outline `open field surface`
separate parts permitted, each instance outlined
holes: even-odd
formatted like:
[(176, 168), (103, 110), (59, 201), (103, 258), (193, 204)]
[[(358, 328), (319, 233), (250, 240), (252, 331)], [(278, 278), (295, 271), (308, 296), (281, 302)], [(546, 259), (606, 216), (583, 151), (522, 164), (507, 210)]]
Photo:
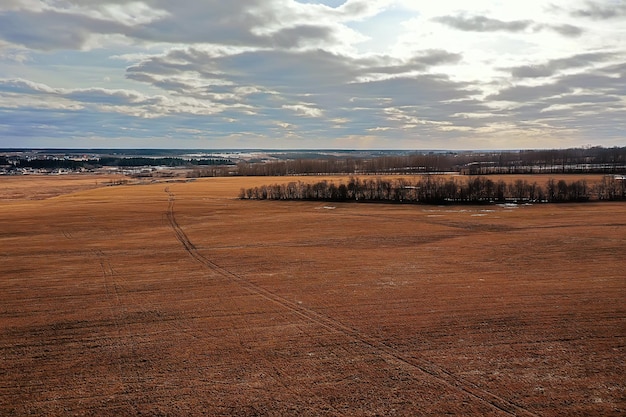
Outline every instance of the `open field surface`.
[[(263, 415), (336, 416), (341, 415), (586, 416), (622, 416), (626, 414), (626, 203), (607, 203), (519, 206), (410, 206), (345, 203), (242, 201), (235, 199), (240, 188), (291, 181), (287, 178), (220, 178), (86, 189), (60, 186), (58, 177), (44, 177), (31, 191), (11, 188), (11, 197), (0, 195), (0, 415), (116, 416), (123, 415)], [(51, 189), (53, 198), (33, 199), (32, 194), (45, 195)], [(318, 181), (323, 177), (299, 177), (295, 180)], [(97, 178), (82, 177), (92, 185)]]
[(79, 191), (101, 187), (124, 179), (123, 175), (110, 175), (73, 174), (71, 175), (43, 176), (39, 175), (11, 176), (4, 176), (0, 177), (0, 201), (5, 202), (12, 200), (39, 200)]

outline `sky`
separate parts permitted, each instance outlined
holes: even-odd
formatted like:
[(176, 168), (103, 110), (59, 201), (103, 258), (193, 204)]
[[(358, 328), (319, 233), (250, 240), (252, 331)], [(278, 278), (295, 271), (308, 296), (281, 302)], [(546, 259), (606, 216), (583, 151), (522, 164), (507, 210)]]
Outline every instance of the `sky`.
[(330, 149), (536, 149), (593, 146), (626, 146), (626, 0), (175, 0), (1, 0), (0, 5), (0, 147), (52, 148)]

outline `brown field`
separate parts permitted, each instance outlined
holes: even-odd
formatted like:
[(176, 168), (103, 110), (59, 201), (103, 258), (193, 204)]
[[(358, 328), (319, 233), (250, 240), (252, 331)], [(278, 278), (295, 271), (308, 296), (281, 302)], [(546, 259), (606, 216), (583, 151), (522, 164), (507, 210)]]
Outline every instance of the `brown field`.
[[(222, 178), (107, 187), (99, 177), (84, 176), (72, 181), (58, 177), (0, 178), (0, 415), (111, 416), (140, 415), (169, 416), (199, 415), (396, 416), (626, 416), (626, 203), (516, 206), (405, 206), (382, 204), (250, 201), (236, 200), (240, 188), (291, 180), (287, 178)], [(321, 177), (298, 177), (294, 180), (318, 181)]]
[(91, 175), (75, 174), (73, 175), (45, 176), (34, 175), (30, 176), (8, 176), (0, 177), (0, 202), (6, 202), (11, 200), (36, 199), (44, 199), (64, 194), (101, 187), (108, 184), (125, 179), (122, 175)]

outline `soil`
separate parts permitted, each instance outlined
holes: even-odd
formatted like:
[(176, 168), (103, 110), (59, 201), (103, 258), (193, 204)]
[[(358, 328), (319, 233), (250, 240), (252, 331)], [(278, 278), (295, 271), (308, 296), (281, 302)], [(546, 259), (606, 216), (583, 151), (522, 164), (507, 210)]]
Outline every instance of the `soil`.
[(19, 189), (14, 181), (0, 200), (0, 415), (105, 416), (143, 415), (338, 416), (622, 416), (626, 414), (626, 256), (626, 203), (603, 203), (503, 206), (437, 206), (237, 200), (240, 188), (307, 178), (217, 178), (92, 188), (61, 184), (58, 177), (39, 177), (36, 187)]

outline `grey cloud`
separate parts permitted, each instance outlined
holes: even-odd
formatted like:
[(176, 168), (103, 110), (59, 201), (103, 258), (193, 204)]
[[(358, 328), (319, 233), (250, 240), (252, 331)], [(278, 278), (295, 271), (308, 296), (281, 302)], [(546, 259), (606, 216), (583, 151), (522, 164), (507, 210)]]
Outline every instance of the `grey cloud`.
[[(131, 90), (92, 88), (80, 89), (54, 88), (41, 84), (34, 83), (24, 80), (0, 79), (0, 95), (19, 93), (22, 97), (29, 96), (37, 100), (31, 100), (29, 106), (34, 109), (39, 108), (46, 108), (48, 98), (62, 99), (65, 104), (80, 103), (80, 106), (73, 105), (74, 110), (84, 105), (106, 111), (131, 114), (142, 117), (154, 117), (172, 112), (185, 113), (213, 113), (219, 110), (208, 110), (206, 104), (194, 103), (184, 99), (174, 101), (158, 95), (150, 96)], [(65, 109), (71, 109), (67, 105)]]
[(620, 95), (621, 96), (626, 96), (626, 74), (622, 74), (618, 77), (603, 75), (600, 70), (592, 73), (586, 73), (574, 74), (562, 77), (559, 81), (560, 84), (569, 86), (572, 88), (588, 90), (593, 90), (599, 93)]
[(405, 61), (399, 61), (383, 56), (374, 58), (357, 60), (356, 63), (360, 64), (364, 72), (371, 74), (401, 74), (416, 71), (423, 71), (433, 66), (458, 63), (462, 59), (462, 55), (457, 53), (453, 53), (443, 50), (426, 50), (416, 54)]
[[(220, 70), (226, 74), (235, 74), (230, 78), (241, 84), (245, 84), (251, 76), (262, 85), (269, 87), (279, 87), (285, 89), (293, 89), (297, 91), (311, 92), (332, 85), (339, 85), (350, 81), (357, 70), (351, 65), (351, 61), (339, 55), (320, 50), (301, 52), (294, 52), (275, 50), (271, 51), (253, 51), (226, 57), (220, 59)], [(241, 71), (247, 69), (246, 73)]]
[(32, 82), (27, 80), (21, 79), (0, 79), (0, 91), (9, 93), (28, 94), (34, 94), (38, 93), (49, 94), (54, 94), (58, 91), (46, 85)]
[(547, 83), (547, 84), (536, 86), (528, 86), (520, 85), (509, 87), (487, 97), (487, 100), (502, 101), (507, 101), (523, 103), (536, 100), (541, 99), (559, 94), (563, 94), (571, 91), (571, 87), (561, 85), (557, 83)]
[[(205, 43), (237, 46), (294, 48), (335, 44), (341, 40), (338, 32), (342, 28), (319, 18), (324, 13), (316, 12), (314, 8), (308, 8), (303, 11), (288, 8), (278, 1), (249, 0), (245, 2), (235, 1), (209, 0), (198, 2), (194, 0), (179, 0), (175, 2), (160, 0), (151, 0), (143, 2), (161, 13), (151, 21), (127, 26), (109, 18), (97, 18), (81, 14), (81, 8), (61, 12), (49, 9), (38, 11), (23, 9), (0, 12), (0, 38), (12, 43), (42, 50), (65, 49), (81, 49), (93, 34), (119, 34), (135, 40), (156, 42), (198, 44)], [(101, 2), (70, 0), (73, 5), (97, 9), (103, 6)], [(372, 12), (364, 2), (357, 1), (345, 4), (350, 7), (363, 8), (359, 13)], [(121, 6), (128, 2), (117, 1)]]
[(598, 94), (570, 94), (550, 98), (545, 100), (545, 103), (550, 104), (581, 104), (586, 103), (592, 105), (599, 104), (603, 105), (607, 103), (618, 103), (621, 101), (620, 97), (616, 95)]
[(43, 50), (64, 49), (81, 49), (92, 33), (103, 34), (125, 33), (127, 29), (124, 25), (113, 22), (75, 14), (52, 11), (41, 12), (21, 11), (9, 11), (0, 14), (0, 38), (15, 44), (22, 45), (30, 48)]
[(158, 81), (157, 78), (149, 74), (142, 72), (135, 71), (131, 70), (130, 72), (127, 72), (126, 77), (129, 79), (149, 84), (154, 84)]
[[(382, 111), (391, 120), (412, 125), (418, 125), (427, 130), (428, 125), (434, 134), (442, 127), (455, 128), (478, 129), (503, 117), (479, 100), (463, 98), (458, 99), (469, 92), (462, 85), (454, 95), (458, 98), (451, 100), (438, 100), (438, 94), (430, 94), (431, 101), (423, 100), (416, 100), (402, 104), (397, 102), (383, 106)], [(460, 87), (450, 85), (451, 90)]]
[(154, 2), (156, 6), (169, 12), (169, 15), (159, 20), (134, 28), (130, 35), (143, 40), (176, 43), (206, 43), (237, 46), (295, 48), (310, 45), (331, 44), (340, 39), (336, 27), (329, 25), (314, 14), (305, 20), (303, 15), (287, 8), (279, 2), (273, 1), (250, 0), (245, 2), (214, 0), (200, 2), (189, 0), (182, 0), (175, 2), (160, 0)]
[(594, 52), (590, 53), (577, 54), (567, 58), (557, 59), (549, 61), (550, 64), (559, 68), (563, 68), (582, 67), (606, 61), (612, 59), (616, 56), (614, 53), (602, 52)]
[(349, 0), (339, 7), (339, 10), (343, 13), (354, 15), (361, 15), (371, 13), (373, 6), (375, 2), (368, 0)]
[(162, 79), (146, 73), (131, 72), (127, 74), (127, 78), (132, 80), (141, 82), (155, 86), (171, 93), (175, 93), (181, 95), (186, 95), (191, 96), (190, 91), (190, 85), (180, 80), (170, 79)]
[(597, 69), (597, 70), (603, 74), (613, 75), (616, 75), (624, 77), (626, 74), (626, 62), (621, 62), (613, 64)]
[(607, 4), (602, 4), (598, 2), (591, 1), (587, 1), (585, 8), (573, 10), (570, 14), (574, 17), (583, 17), (598, 20), (604, 20), (626, 16), (626, 3), (620, 1)]
[(519, 117), (530, 117), (534, 116), (523, 112), (530, 108), (545, 115), (546, 111), (556, 104), (578, 106), (584, 105), (588, 110), (593, 110), (593, 114), (600, 115), (607, 111), (609, 103), (612, 109), (626, 111), (622, 98), (626, 95), (626, 77), (623, 73), (620, 77), (605, 75), (602, 70), (595, 70), (594, 72), (566, 75), (542, 85), (532, 86), (515, 86), (503, 89), (498, 93), (487, 97), (487, 101), (508, 101), (521, 105), (513, 112)]
[(593, 65), (597, 63), (604, 62), (614, 58), (616, 54), (603, 52), (598, 52), (594, 53), (589, 53), (579, 54), (566, 58), (557, 59), (551, 60), (543, 64), (533, 65), (527, 65), (508, 69), (515, 78), (529, 78), (548, 77), (554, 75), (560, 70), (576, 68), (582, 68)]
[(503, 21), (482, 16), (467, 17), (463, 16), (442, 16), (433, 19), (436, 21), (462, 31), (491, 32), (496, 31), (519, 32), (523, 31), (530, 27), (533, 22), (529, 20)]
[(96, 102), (103, 101), (120, 104), (125, 104), (134, 101), (136, 101), (142, 97), (139, 93), (123, 90), (107, 90), (99, 88), (81, 89), (69, 89), (53, 88), (46, 85), (32, 82), (27, 80), (19, 79), (0, 79), (0, 92), (11, 93), (16, 93), (30, 95), (48, 95), (62, 97), (81, 101)]
[(264, 50), (240, 52), (229, 55), (218, 55), (192, 48), (181, 50), (174, 50), (165, 55), (149, 58), (128, 68), (127, 78), (154, 83), (156, 79), (173, 78), (178, 74), (185, 72), (193, 72), (199, 78), (193, 81), (216, 80), (234, 85), (250, 85), (252, 80), (257, 84), (272, 89), (304, 93), (329, 87), (333, 88), (356, 81), (361, 77), (377, 74), (400, 74), (416, 71), (423, 71), (435, 65), (455, 63), (461, 59), (461, 55), (441, 50), (428, 50), (417, 53), (405, 62), (385, 56), (365, 58), (354, 58), (321, 50), (303, 51)]
[(418, 105), (433, 106), (439, 103), (447, 101), (465, 99), (480, 92), (468, 83), (452, 81), (445, 75), (426, 74), (412, 77), (398, 77), (381, 81), (362, 83), (353, 83), (345, 87), (345, 91), (354, 97), (371, 98), (390, 97), (389, 104), (395, 106), (412, 105)]
[(511, 73), (514, 77), (519, 78), (531, 78), (548, 77), (554, 74), (555, 70), (548, 65), (523, 65), (525, 66), (516, 67), (511, 69)]
[(329, 27), (310, 25), (301, 25), (294, 27), (284, 28), (268, 37), (270, 42), (279, 47), (286, 48), (291, 48), (303, 46), (305, 45), (307, 41), (316, 40), (329, 43), (337, 39), (333, 29)]
[(506, 120), (522, 127), (527, 127), (539, 126), (542, 131), (577, 130), (592, 137), (619, 137), (623, 138), (623, 133), (626, 128), (626, 121), (616, 116), (625, 110), (619, 98), (599, 95), (571, 94), (551, 98), (522, 105), (514, 109), (500, 112), (502, 120)]
[(567, 37), (578, 37), (585, 31), (581, 28), (570, 24), (549, 24), (537, 23), (531, 20), (503, 21), (482, 16), (467, 17), (462, 14), (457, 16), (443, 16), (432, 19), (435, 21), (459, 30), (475, 32), (492, 32), (501, 31), (515, 33), (521, 32), (532, 29), (534, 31), (551, 30)]
[(366, 17), (375, 15), (381, 11), (389, 2), (386, 0), (345, 0), (347, 1), (335, 10), (343, 15), (352, 19), (360, 19)]
[(334, 55), (323, 51), (296, 52), (292, 53), (277, 50), (267, 51), (249, 51), (227, 56), (218, 56), (196, 50), (177, 50), (162, 56), (154, 57), (127, 68), (127, 77), (137, 80), (147, 80), (156, 85), (153, 80), (175, 79), (176, 75), (186, 71), (196, 73), (197, 79), (189, 81), (206, 83), (210, 89), (208, 80), (217, 79), (234, 86), (249, 85), (252, 80), (257, 84), (268, 86), (291, 86), (299, 91), (307, 90), (307, 83), (313, 83), (317, 86), (329, 83), (339, 83), (347, 81), (345, 74), (346, 69)]
[(143, 102), (146, 102), (146, 97), (135, 92), (123, 90), (108, 90), (100, 88), (91, 88), (87, 89), (77, 89), (71, 90), (63, 94), (63, 97), (85, 103), (93, 103), (113, 105), (125, 105)]
[[(502, 117), (514, 121), (538, 121), (551, 119), (553, 123), (556, 120), (561, 120), (560, 125), (570, 127), (579, 122), (578, 118), (587, 118), (588, 122), (593, 119), (595, 127), (599, 127), (603, 123), (598, 123), (598, 119), (602, 117), (601, 115), (613, 111), (624, 111), (624, 107), (619, 97), (601, 94), (577, 94), (574, 93), (555, 96), (523, 104), (513, 109), (505, 111), (499, 111)], [(612, 123), (615, 125), (615, 119)]]
[(239, 2), (222, 1), (194, 2), (187, 0), (173, 2), (164, 2), (158, 1), (154, 3), (169, 12), (168, 16), (153, 22), (133, 28), (131, 35), (140, 39), (159, 42), (182, 43), (217, 43), (235, 45), (257, 45), (261, 43), (258, 36), (252, 34), (252, 29), (262, 26), (262, 20), (250, 12), (258, 2), (251, 2), (248, 9)]
[(579, 37), (584, 33), (584, 29), (580, 27), (568, 24), (563, 24), (559, 25), (540, 25), (538, 28), (545, 27), (554, 31), (564, 36), (569, 37)]
[(436, 50), (432, 49), (424, 52), (423, 53), (412, 58), (412, 61), (416, 61), (424, 64), (428, 66), (457, 63), (462, 59), (462, 55), (457, 53), (451, 53), (447, 51), (443, 50)]
[(24, 0), (4, 0), (1, 6), (0, 5), (0, 10), (4, 9), (5, 10), (11, 10), (20, 9), (24, 6), (23, 1)]
[(180, 63), (182, 62), (169, 59), (163, 59), (155, 57), (151, 57), (141, 61), (141, 62), (134, 64), (127, 68), (127, 77), (132, 78), (139, 75), (149, 73), (149, 74), (170, 75), (174, 75), (186, 71), (194, 71), (198, 69), (198, 66), (190, 62)]
[[(468, 97), (481, 92), (469, 84), (450, 80), (447, 76), (427, 74), (407, 76), (406, 73), (428, 69), (435, 65), (459, 62), (461, 55), (439, 50), (429, 50), (416, 53), (412, 58), (402, 61), (383, 56), (364, 58), (355, 58), (320, 50), (299, 51), (269, 50), (245, 51), (226, 56), (191, 48), (174, 50), (162, 56), (155, 56), (128, 68), (127, 77), (160, 87), (172, 94), (211, 100), (223, 104), (233, 111), (236, 105), (246, 105), (264, 120), (286, 121), (303, 129), (326, 129), (333, 119), (346, 119), (340, 128), (358, 135), (364, 129), (375, 128), (389, 121), (384, 109), (390, 106), (420, 106), (420, 116), (436, 120), (461, 111), (474, 112), (487, 111), (476, 103), (468, 101)], [(392, 78), (382, 80), (363, 82), (357, 80), (375, 74), (384, 74)], [(321, 118), (318, 122), (295, 119), (300, 114)], [(178, 74), (196, 75), (182, 82)], [(351, 97), (363, 104), (355, 108), (355, 104), (350, 102)], [(219, 77), (219, 83), (212, 84), (213, 77)]]

